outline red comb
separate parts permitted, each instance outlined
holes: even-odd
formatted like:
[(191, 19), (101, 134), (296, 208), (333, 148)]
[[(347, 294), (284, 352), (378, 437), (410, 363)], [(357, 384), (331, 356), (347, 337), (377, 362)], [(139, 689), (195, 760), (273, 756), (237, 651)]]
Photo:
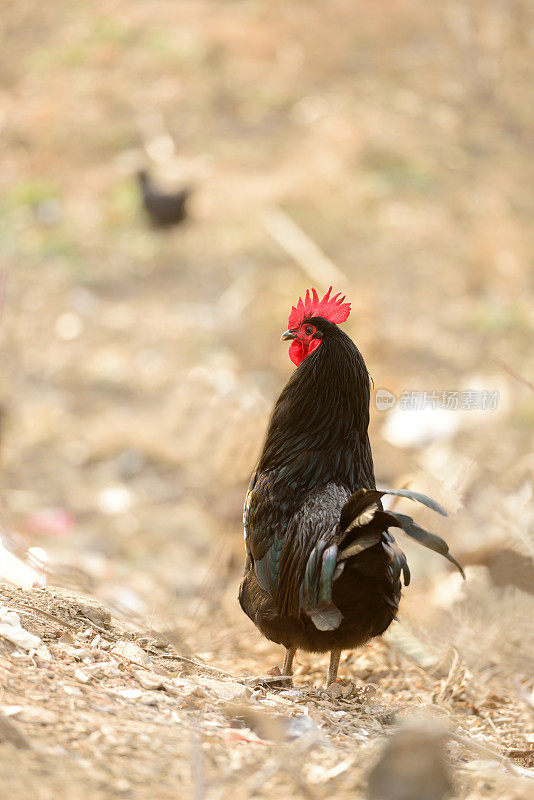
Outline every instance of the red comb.
[(333, 323), (338, 324), (344, 322), (348, 317), (350, 313), (351, 307), (350, 303), (344, 303), (345, 296), (340, 297), (341, 291), (330, 298), (331, 286), (320, 301), (315, 289), (311, 288), (311, 298), (310, 295), (310, 290), (307, 289), (304, 302), (300, 296), (297, 305), (292, 307), (288, 322), (288, 327), (290, 330), (299, 327), (305, 319), (316, 317), (321, 317)]

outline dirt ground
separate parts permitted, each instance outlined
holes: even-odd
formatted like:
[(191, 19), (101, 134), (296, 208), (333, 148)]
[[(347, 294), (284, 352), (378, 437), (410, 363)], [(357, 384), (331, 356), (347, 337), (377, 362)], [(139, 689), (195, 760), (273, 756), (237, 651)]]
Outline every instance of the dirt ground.
[[(200, 0), (96, 0), (73, 3), (5, 2), (0, 45), (0, 256), (3, 264), (0, 378), (0, 451), (3, 543), (20, 556), (46, 558), (46, 587), (40, 573), (15, 576), (5, 551), (0, 552), (1, 607), (18, 614), (21, 627), (40, 638), (25, 649), (0, 636), (0, 796), (27, 798), (134, 798), (366, 797), (370, 769), (406, 726), (429, 726), (428, 742), (442, 740), (454, 798), (507, 800), (532, 797), (534, 634), (532, 628), (534, 570), (533, 235), (532, 7), (526, 0), (425, 3), (420, 0), (335, 0), (325, 3)], [(292, 368), (280, 339), (290, 307), (309, 284), (325, 291), (335, 263), (335, 284), (353, 301), (347, 329), (362, 350), (376, 386), (398, 397), (395, 410), (380, 411), (373, 393), (371, 432), (378, 484), (427, 491), (450, 511), (443, 521), (423, 512), (418, 519), (446, 538), (468, 575), (465, 584), (435, 555), (403, 541), (413, 571), (397, 623), (384, 638), (342, 659), (339, 685), (324, 695), (325, 657), (298, 653), (294, 688), (255, 681), (281, 663), (281, 651), (261, 638), (236, 604), (242, 558), (241, 506), (271, 406)], [(141, 209), (133, 172), (147, 164), (163, 183), (193, 186), (188, 223), (166, 233), (150, 229)], [(495, 407), (398, 413), (403, 393), (472, 392), (497, 395)], [(291, 255), (291, 237), (280, 240), (280, 210), (331, 260)]]
[[(501, 693), (501, 686), (480, 682), (457, 654), (450, 665), (426, 662), (425, 668), (393, 646), (377, 644), (343, 664), (352, 677), (332, 686), (326, 693), (312, 684), (318, 673), (312, 662), (299, 671), (305, 685), (281, 687), (235, 669), (231, 673), (196, 658), (174, 655), (161, 637), (111, 618), (105, 609), (73, 592), (50, 589), (27, 591), (4, 588), (1, 600), (22, 619), (23, 627), (42, 641), (28, 652), (4, 645), (0, 661), (3, 688), (0, 727), (2, 758), (0, 765), (3, 797), (72, 797), (202, 797), (301, 796), (317, 798), (363, 796), (370, 766), (376, 760), (382, 741), (409, 722), (429, 727), (429, 735), (449, 736), (448, 757), (455, 767), (453, 787), (462, 787), (457, 796), (526, 798), (532, 758), (528, 729), (532, 714), (526, 703)], [(423, 763), (428, 754), (422, 744), (416, 758)]]

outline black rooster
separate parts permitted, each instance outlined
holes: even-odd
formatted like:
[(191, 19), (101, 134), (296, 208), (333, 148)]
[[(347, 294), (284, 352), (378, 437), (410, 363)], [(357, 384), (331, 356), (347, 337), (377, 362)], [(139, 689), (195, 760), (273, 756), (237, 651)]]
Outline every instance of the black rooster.
[(327, 685), (336, 679), (341, 650), (354, 648), (385, 631), (396, 616), (401, 596), (401, 573), (407, 586), (410, 576), (406, 558), (387, 528), (398, 527), (424, 545), (444, 555), (462, 571), (442, 539), (418, 526), (410, 516), (382, 509), (381, 499), (385, 493), (414, 499), (445, 515), (439, 504), (421, 494), (404, 490), (388, 492), (376, 490), (368, 431), (370, 391), (369, 376), (363, 357), (351, 339), (338, 326), (350, 314), (350, 305), (337, 295), (330, 297), (331, 287), (321, 301), (314, 289), (292, 309), (282, 340), (293, 340), (288, 354), (297, 367), (274, 406), (261, 457), (249, 484), (244, 513), (246, 566), (239, 593), (240, 606), (267, 638), (285, 646), (284, 675), (292, 675), (292, 660), (296, 649), (318, 652), (331, 651)]
[(185, 188), (175, 193), (165, 193), (155, 187), (148, 173), (144, 170), (140, 170), (137, 174), (144, 207), (148, 213), (153, 224), (158, 227), (170, 227), (183, 221), (186, 217), (186, 203), (191, 193), (191, 189)]

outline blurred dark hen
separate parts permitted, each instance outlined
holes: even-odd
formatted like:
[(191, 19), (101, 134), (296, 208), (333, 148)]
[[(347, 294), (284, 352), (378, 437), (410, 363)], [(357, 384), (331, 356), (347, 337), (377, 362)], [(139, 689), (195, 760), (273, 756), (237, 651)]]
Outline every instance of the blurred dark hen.
[(154, 225), (158, 227), (170, 227), (184, 221), (187, 215), (186, 204), (191, 192), (189, 188), (184, 188), (177, 192), (164, 192), (156, 187), (148, 174), (145, 170), (140, 170), (137, 175), (141, 191), (143, 205)]
[[(408, 535), (455, 562), (443, 540), (418, 526), (411, 517), (381, 508), (384, 492), (376, 490), (368, 431), (370, 390), (369, 377), (363, 357), (351, 339), (337, 325), (348, 317), (350, 305), (329, 292), (321, 301), (314, 290), (293, 308), (282, 340), (291, 340), (290, 357), (297, 367), (278, 399), (269, 424), (263, 451), (250, 483), (244, 510), (246, 564), (238, 598), (244, 611), (268, 639), (286, 646), (284, 673), (290, 675), (295, 649), (320, 652), (331, 651), (328, 684), (336, 678), (340, 652), (360, 645), (385, 631), (396, 616), (401, 596), (401, 576), (409, 583), (408, 562), (388, 528), (401, 527)], [(403, 491), (390, 492), (416, 500), (440, 513), (446, 514), (435, 502), (421, 494)]]

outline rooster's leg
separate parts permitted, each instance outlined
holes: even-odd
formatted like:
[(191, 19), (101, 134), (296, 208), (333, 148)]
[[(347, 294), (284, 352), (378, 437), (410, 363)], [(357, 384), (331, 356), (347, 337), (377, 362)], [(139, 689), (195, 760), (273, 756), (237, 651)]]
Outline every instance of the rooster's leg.
[(331, 651), (330, 661), (329, 666), (326, 685), (329, 686), (336, 681), (341, 652), (342, 651), (338, 649), (336, 649)]
[(295, 657), (296, 648), (286, 648), (283, 667), (282, 675), (287, 676), (292, 676), (293, 672), (292, 666), (294, 655)]

